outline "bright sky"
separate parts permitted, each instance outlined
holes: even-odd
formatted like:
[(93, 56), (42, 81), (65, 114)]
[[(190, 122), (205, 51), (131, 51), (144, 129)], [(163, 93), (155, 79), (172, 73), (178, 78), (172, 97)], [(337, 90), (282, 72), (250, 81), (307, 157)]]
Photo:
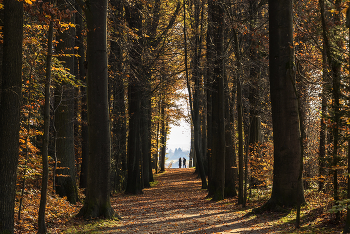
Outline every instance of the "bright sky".
[(183, 151), (190, 150), (191, 137), (190, 124), (185, 121), (186, 120), (181, 120), (179, 126), (171, 125), (169, 126), (171, 127), (169, 136), (167, 142), (167, 153), (170, 149), (173, 151), (177, 148), (181, 148), (182, 150)]

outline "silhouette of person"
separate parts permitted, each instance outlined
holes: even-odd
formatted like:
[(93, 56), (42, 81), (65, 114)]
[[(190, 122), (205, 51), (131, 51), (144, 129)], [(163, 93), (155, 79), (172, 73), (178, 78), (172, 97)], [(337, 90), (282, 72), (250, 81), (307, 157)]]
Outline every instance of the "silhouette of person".
[(182, 163), (181, 158), (180, 156), (179, 161), (179, 168), (181, 168)]
[(186, 158), (183, 157), (183, 168), (186, 168)]

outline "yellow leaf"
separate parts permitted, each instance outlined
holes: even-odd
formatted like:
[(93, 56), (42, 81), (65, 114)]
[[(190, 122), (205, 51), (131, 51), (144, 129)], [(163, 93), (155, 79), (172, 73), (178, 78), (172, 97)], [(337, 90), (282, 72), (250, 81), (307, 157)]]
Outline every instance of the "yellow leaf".
[(36, 1), (34, 0), (25, 0), (25, 4), (26, 3), (31, 5), (33, 1)]

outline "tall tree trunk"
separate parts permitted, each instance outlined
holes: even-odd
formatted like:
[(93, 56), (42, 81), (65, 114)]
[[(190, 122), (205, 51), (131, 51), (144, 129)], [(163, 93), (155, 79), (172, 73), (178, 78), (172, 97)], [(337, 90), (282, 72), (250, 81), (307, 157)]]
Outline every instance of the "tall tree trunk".
[(48, 179), (49, 170), (48, 159), (49, 134), (50, 120), (50, 97), (51, 75), (51, 63), (52, 55), (53, 49), (52, 51), (53, 31), (53, 21), (50, 21), (48, 35), (48, 49), (46, 65), (46, 73), (45, 94), (44, 117), (44, 126), (43, 143), (42, 156), (43, 166), (42, 185), (40, 203), (38, 218), (38, 233), (46, 233), (45, 215), (47, 195)]
[(129, 131), (127, 153), (128, 157), (127, 167), (128, 165), (128, 172), (126, 189), (125, 193), (130, 194), (142, 194), (141, 173), (141, 154), (142, 152), (140, 148), (141, 147), (140, 140), (140, 111), (141, 107), (140, 98), (140, 89), (139, 84), (135, 83), (139, 81), (130, 81), (133, 83), (129, 84), (128, 95), (129, 101)]
[(150, 97), (148, 100), (148, 104), (149, 108), (147, 113), (148, 115), (148, 129), (149, 135), (147, 139), (145, 139), (148, 143), (148, 153), (147, 151), (148, 156), (147, 157), (149, 161), (149, 167), (148, 171), (149, 177), (149, 182), (153, 182), (154, 180), (153, 176), (152, 163), (152, 107), (152, 100)]
[[(238, 204), (243, 204), (244, 200), (243, 202), (244, 196), (243, 198), (244, 190), (244, 158), (243, 145), (244, 147), (243, 138), (243, 133), (244, 135), (243, 128), (243, 113), (242, 92), (242, 88), (240, 79), (240, 75), (238, 75), (237, 80), (237, 113), (238, 117), (237, 120), (238, 140), (238, 144), (239, 150), (238, 148), (239, 172), (239, 178), (238, 199)], [(241, 67), (239, 65), (238, 69), (238, 73), (240, 73), (240, 69)]]
[[(333, 136), (333, 150), (332, 154), (333, 180), (333, 198), (336, 204), (339, 200), (338, 181), (338, 169), (336, 169), (338, 165), (339, 159), (338, 153), (339, 135), (339, 131), (341, 123), (340, 119), (341, 115), (340, 110), (340, 97), (341, 69), (341, 65), (339, 56), (337, 52), (332, 50), (330, 41), (328, 28), (327, 28), (325, 12), (324, 0), (319, 0), (323, 33), (323, 39), (325, 46), (324, 48), (326, 53), (327, 57), (328, 66), (331, 72), (332, 80), (332, 88), (333, 100), (332, 104), (333, 112), (333, 117), (332, 117), (334, 125), (332, 130)], [(334, 21), (335, 25), (340, 25), (341, 21), (339, 14), (335, 14)], [(341, 0), (335, 0), (334, 4), (339, 13), (340, 12)], [(335, 44), (339, 47), (343, 46), (341, 41), (342, 40), (336, 39)], [(340, 221), (340, 212), (336, 212), (336, 219)]]
[(213, 129), (212, 120), (212, 97), (213, 89), (212, 91), (213, 79), (213, 72), (214, 50), (213, 32), (212, 11), (212, 1), (208, 1), (208, 13), (207, 24), (208, 26), (206, 38), (206, 68), (207, 66), (206, 73), (205, 86), (207, 94), (206, 98), (207, 120), (207, 146), (206, 153), (208, 172), (208, 197), (211, 197), (214, 190), (213, 186), (214, 186), (213, 170), (212, 161), (213, 163), (212, 146)]
[(89, 153), (88, 180), (84, 205), (81, 209), (78, 215), (88, 218), (101, 217), (110, 218), (114, 216), (115, 212), (111, 206), (110, 201), (110, 163), (111, 159), (110, 144), (110, 128), (109, 121), (108, 98), (107, 39), (107, 0), (90, 0), (86, 6), (87, 30), (88, 28), (87, 39), (88, 77), (87, 81), (88, 95), (88, 123), (89, 145)]
[[(156, 142), (156, 151), (154, 157), (155, 160), (154, 161), (155, 172), (157, 175), (158, 171), (158, 165), (160, 152), (159, 151), (159, 144), (160, 122), (159, 117), (156, 123), (157, 125)], [(162, 113), (161, 112), (161, 101), (159, 101), (158, 104), (158, 114)]]
[(320, 129), (319, 150), (319, 159), (318, 157), (319, 165), (319, 186), (318, 190), (321, 191), (324, 189), (324, 184), (326, 173), (326, 139), (327, 129), (325, 119), (327, 112), (327, 101), (328, 103), (326, 92), (327, 94), (327, 86), (326, 84), (328, 75), (327, 66), (327, 59), (325, 43), (323, 45), (323, 75), (322, 94), (320, 124)]
[(270, 31), (270, 83), (273, 127), (274, 155), (273, 185), (271, 199), (265, 204), (267, 208), (273, 209), (278, 206), (284, 206), (291, 207), (305, 202), (302, 181), (300, 177), (302, 168), (301, 146), (300, 141), (301, 136), (300, 129), (300, 123), (298, 111), (297, 95), (295, 91), (294, 62), (293, 37), (293, 9), (292, 0), (269, 0), (269, 13), (270, 21), (269, 25)]
[(242, 87), (241, 78), (242, 80), (241, 50), (236, 30), (233, 30), (233, 34), (235, 42), (235, 51), (237, 71), (236, 84), (237, 82), (237, 128), (238, 134), (237, 132), (238, 140), (238, 173), (239, 171), (238, 178), (238, 204), (243, 204), (244, 202), (244, 148), (244, 144), (243, 113), (243, 106)]
[(225, 78), (225, 148), (225, 197), (233, 197), (237, 196), (236, 187), (236, 155), (234, 143), (233, 139), (234, 127), (234, 123), (232, 118), (233, 112), (233, 107), (230, 96), (230, 91), (227, 79)]
[[(200, 94), (199, 85), (199, 53), (198, 55), (199, 40), (198, 35), (195, 35), (195, 51), (193, 59), (193, 72), (192, 77), (194, 80), (194, 86), (193, 103), (192, 100), (192, 94), (190, 85), (189, 81), (189, 77), (187, 63), (187, 40), (186, 17), (186, 5), (184, 0), (183, 8), (184, 6), (184, 33), (185, 55), (185, 67), (187, 86), (189, 95), (189, 99), (191, 115), (193, 126), (194, 139), (193, 139), (196, 158), (198, 169), (197, 167), (202, 183), (202, 188), (205, 189), (207, 188), (207, 184), (206, 179), (202, 157), (200, 143), (201, 136), (200, 135), (201, 130), (200, 127), (199, 104), (199, 92)], [(196, 1), (195, 6), (195, 26), (197, 29), (199, 22), (199, 3), (200, 2)]]
[(213, 180), (212, 179), (213, 186), (208, 187), (213, 190), (211, 193), (214, 200), (221, 200), (224, 198), (225, 178), (225, 140), (224, 107), (224, 54), (223, 50), (224, 34), (224, 1), (220, 0), (217, 1), (209, 0), (210, 5), (212, 6), (211, 15), (213, 34), (213, 44), (214, 60), (213, 77), (212, 108), (212, 156), (211, 165), (213, 168), (212, 172)]
[[(87, 182), (87, 176), (88, 154), (88, 137), (87, 114), (87, 100), (86, 93), (87, 95), (87, 90), (85, 86), (81, 86), (79, 91), (81, 96), (80, 101), (81, 121), (80, 126), (81, 124), (81, 159), (82, 161), (80, 167), (80, 173), (79, 188), (86, 188)], [(78, 66), (78, 71), (74, 71), (78, 74), (79, 79), (84, 82), (86, 81), (86, 66), (85, 68), (86, 62), (84, 65), (85, 59), (85, 52), (83, 32), (84, 26), (82, 15), (82, 9), (78, 4), (76, 7), (77, 12), (75, 20), (76, 28), (76, 45), (78, 48), (78, 53), (79, 57), (77, 58)]]
[[(262, 142), (261, 127), (261, 121), (260, 114), (261, 110), (260, 99), (260, 93), (259, 89), (261, 77), (260, 72), (261, 68), (257, 65), (261, 59), (258, 51), (259, 45), (259, 41), (254, 38), (253, 39), (253, 35), (249, 35), (249, 39), (252, 40), (252, 44), (250, 48), (250, 60), (252, 61), (250, 67), (250, 79), (249, 94), (250, 116), (250, 121), (249, 144), (246, 151), (251, 153), (246, 155), (247, 156), (245, 161), (249, 161), (248, 155), (256, 155), (260, 158), (259, 146)], [(249, 12), (251, 19), (249, 26), (252, 33), (257, 25), (258, 7), (258, 1), (249, 1)], [(257, 178), (250, 176), (249, 187), (254, 186), (254, 183), (259, 183)], [(249, 180), (246, 180), (244, 193), (246, 194), (246, 186)], [(243, 201), (246, 201), (246, 196), (245, 196)], [(248, 168), (245, 169), (248, 171)]]
[[(143, 185), (141, 178), (142, 165), (141, 164), (142, 157), (141, 131), (141, 113), (142, 86), (143, 76), (141, 67), (142, 65), (142, 48), (139, 40), (133, 37), (132, 41), (132, 45), (129, 52), (131, 72), (129, 78), (128, 96), (129, 106), (129, 134), (127, 151), (128, 149), (128, 173), (126, 190), (125, 192), (129, 194), (141, 194)], [(142, 19), (141, 15), (142, 3), (136, 3), (135, 5), (127, 7), (127, 20), (131, 29), (137, 29), (136, 33), (140, 38), (142, 35)]]
[[(347, 179), (347, 199), (350, 199), (350, 140), (348, 140), (348, 154), (347, 156), (348, 166), (347, 170), (348, 168), (347, 174), (348, 172)], [(343, 233), (350, 233), (350, 211), (349, 204), (348, 202), (347, 210), (346, 221)], [(349, 4), (346, 15), (346, 27), (348, 28), (349, 34), (350, 36), (350, 6)], [(348, 62), (350, 68), (350, 52), (348, 52)], [(349, 41), (349, 47), (350, 45), (350, 39)]]
[[(74, 133), (74, 87), (70, 84), (64, 82), (57, 87), (55, 101), (57, 105), (55, 115), (55, 128), (57, 132), (56, 149), (57, 160), (58, 160), (55, 180), (56, 188), (56, 192), (62, 197), (67, 197), (67, 200), (74, 205), (78, 199), (78, 195), (76, 183), (75, 156)], [(74, 74), (74, 48), (75, 28), (72, 27), (59, 34), (60, 42), (57, 47), (60, 54), (68, 55), (70, 56), (64, 56), (60, 59), (65, 62), (65, 66), (69, 69), (70, 74)], [(75, 23), (74, 14), (70, 19), (69, 23)], [(68, 9), (73, 10), (69, 5)]]
[(4, 8), (3, 52), (1, 96), (0, 111), (0, 179), (0, 233), (14, 233), (14, 212), (17, 170), (19, 151), (20, 110), (21, 100), (22, 57), (23, 25), (23, 2), (19, 2), (15, 0), (3, 0)]
[(164, 172), (165, 170), (165, 163), (166, 145), (166, 141), (167, 133), (166, 124), (165, 107), (164, 100), (162, 100), (161, 103), (161, 134), (160, 132), (161, 141), (160, 146), (161, 144), (160, 157), (160, 172)]
[(149, 152), (151, 151), (149, 143), (150, 135), (149, 122), (151, 121), (149, 118), (149, 114), (151, 107), (149, 104), (150, 96), (149, 92), (148, 87), (147, 87), (145, 92), (141, 103), (142, 103), (141, 109), (142, 115), (141, 135), (142, 143), (141, 141), (142, 146), (142, 150), (143, 160), (142, 159), (143, 167), (143, 186), (146, 188), (150, 187), (150, 172), (149, 174), (150, 166), (150, 156)]
[(113, 7), (114, 14), (112, 18), (113, 20), (114, 32), (113, 34), (114, 40), (111, 40), (110, 45), (111, 50), (109, 62), (111, 68), (114, 72), (114, 77), (111, 78), (113, 97), (113, 110), (112, 114), (113, 118), (112, 135), (112, 157), (114, 160), (113, 170), (114, 178), (113, 185), (114, 183), (114, 190), (119, 191), (125, 189), (126, 174), (127, 170), (126, 159), (127, 161), (126, 152), (126, 144), (127, 134), (125, 110), (125, 90), (122, 73), (123, 71), (123, 52), (121, 44), (123, 37), (122, 38), (123, 33), (120, 28), (120, 22), (123, 22), (123, 8), (121, 0), (114, 0), (110, 2)]

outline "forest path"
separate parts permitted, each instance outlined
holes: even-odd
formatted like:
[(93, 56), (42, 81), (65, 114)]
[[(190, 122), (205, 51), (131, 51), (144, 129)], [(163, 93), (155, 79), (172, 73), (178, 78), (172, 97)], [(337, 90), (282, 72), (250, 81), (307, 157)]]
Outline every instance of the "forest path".
[(273, 233), (269, 226), (264, 224), (264, 220), (256, 220), (256, 216), (248, 217), (242, 217), (246, 211), (239, 212), (236, 199), (228, 199), (218, 202), (213, 202), (206, 199), (207, 191), (201, 189), (201, 182), (194, 173), (194, 169), (188, 169), (166, 169), (165, 173), (157, 175), (155, 179), (158, 183), (154, 187), (145, 189), (143, 195), (122, 195), (112, 198), (112, 204), (114, 208), (122, 218), (120, 225), (112, 228), (104, 229), (103, 233)]

